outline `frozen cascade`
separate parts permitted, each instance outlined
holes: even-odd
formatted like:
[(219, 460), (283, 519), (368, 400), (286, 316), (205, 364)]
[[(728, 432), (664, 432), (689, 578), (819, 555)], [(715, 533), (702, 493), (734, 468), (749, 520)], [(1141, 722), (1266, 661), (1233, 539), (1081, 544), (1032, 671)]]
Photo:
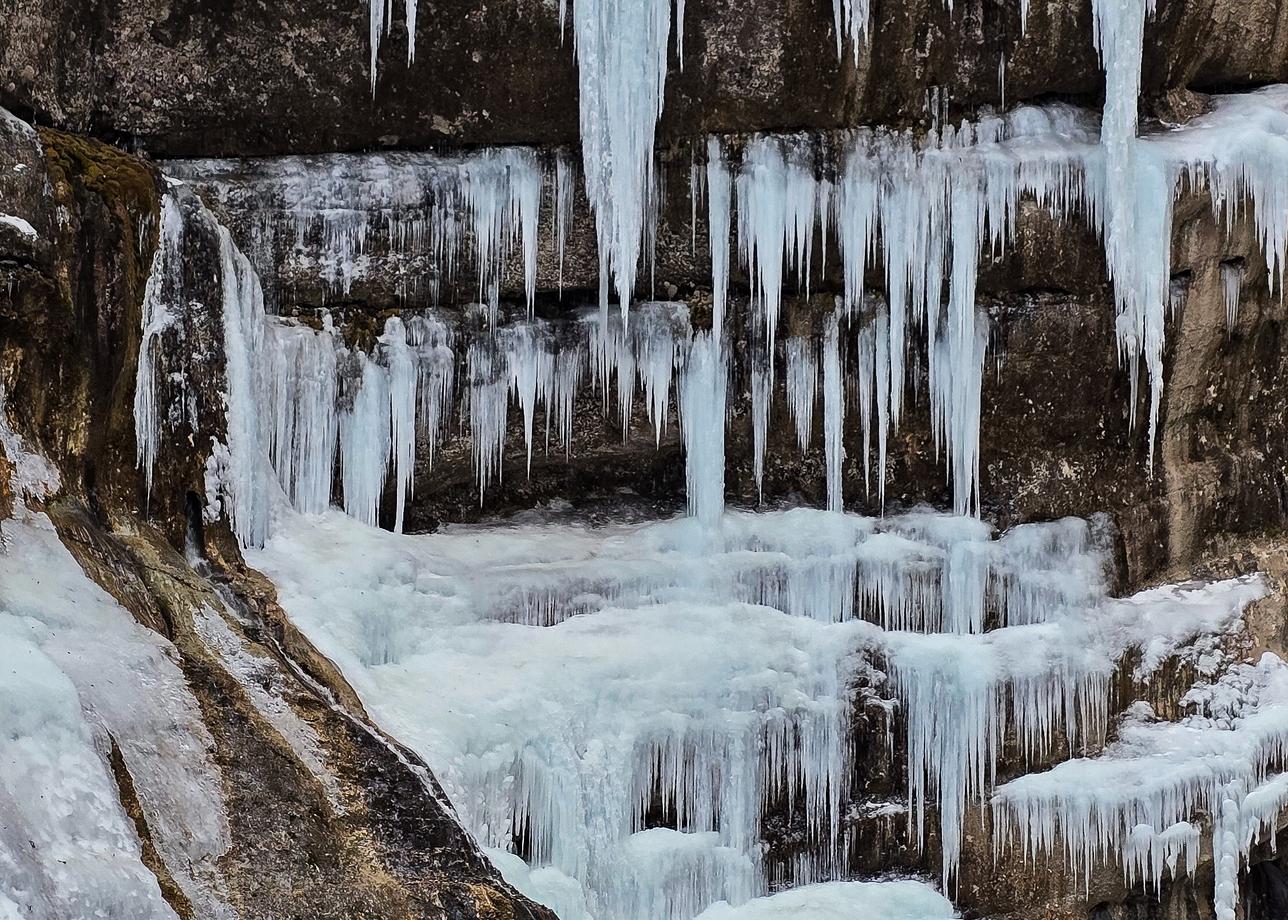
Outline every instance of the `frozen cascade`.
[[(1170, 192), (1181, 182), (1208, 195), (1228, 221), (1250, 210), (1274, 284), (1282, 273), (1288, 232), (1288, 196), (1281, 178), (1288, 166), (1288, 89), (1274, 87), (1237, 97), (1213, 97), (1213, 110), (1182, 129), (1121, 141), (1134, 122), (1134, 107), (1112, 109), (1104, 130), (1069, 107), (1020, 108), (1004, 117), (937, 129), (926, 138), (864, 130), (853, 132), (832, 163), (830, 150), (801, 136), (755, 138), (728, 169), (722, 145), (702, 170), (713, 226), (713, 272), (717, 297), (728, 285), (720, 247), (721, 181), (732, 176), (739, 254), (748, 267), (760, 332), (776, 328), (784, 271), (808, 279), (814, 235), (835, 235), (844, 277), (844, 327), (859, 338), (858, 391), (864, 436), (875, 443), (878, 493), (884, 488), (885, 446), (900, 424), (910, 331), (926, 337), (932, 419), (953, 483), (955, 510), (969, 510), (978, 501), (979, 375), (987, 329), (971, 308), (979, 252), (1007, 244), (1021, 197), (1031, 197), (1061, 217), (1082, 214), (1105, 236), (1108, 256), (1129, 264), (1114, 277), (1120, 305), (1123, 354), (1130, 366), (1143, 354), (1148, 371), (1171, 289), (1165, 286)], [(567, 210), (569, 172), (559, 159), (547, 180), (534, 152), (514, 149), (453, 158), (411, 154), (324, 158), (325, 176), (302, 160), (292, 165), (215, 161), (170, 164), (231, 213), (253, 263), (267, 276), (270, 302), (280, 286), (273, 251), (287, 249), (294, 260), (320, 239), (324, 256), (315, 267), (340, 292), (367, 272), (367, 257), (393, 248), (398, 282), (410, 288), (419, 278), (450, 279), (466, 248), (481, 265), (479, 292), (495, 310), (498, 280), (510, 249), (522, 250), (524, 280), (532, 281), (542, 183), (551, 185), (557, 213)], [(1105, 12), (1106, 67), (1126, 81), (1121, 61), (1134, 55), (1134, 19)], [(880, 258), (886, 281), (884, 303), (864, 291), (864, 276), (871, 258)], [(1106, 157), (1119, 147), (1130, 148), (1131, 182), (1105, 168)], [(1130, 213), (1115, 202), (1114, 182), (1136, 194)], [(635, 384), (619, 385), (619, 407), (627, 410)], [(758, 334), (773, 367), (775, 344)], [(948, 303), (937, 296), (947, 281)]]
[(246, 257), (236, 248), (227, 229), (221, 226), (218, 230), (221, 254), (222, 307), (226, 368), (226, 386), (224, 401), (228, 442), (223, 466), (218, 475), (220, 501), (227, 512), (233, 530), (242, 546), (261, 546), (268, 535), (270, 511), (268, 480), (272, 472), (260, 433), (261, 417), (259, 400), (260, 356), (266, 325), (263, 297), (258, 278)]
[[(1110, 106), (1102, 132), (1083, 114), (1065, 106), (1022, 107), (1006, 115), (941, 128), (916, 141), (909, 135), (857, 129), (837, 161), (828, 163), (825, 148), (803, 136), (752, 138), (736, 170), (738, 250), (751, 278), (753, 308), (767, 334), (775, 330), (785, 271), (808, 283), (813, 235), (831, 229), (841, 254), (846, 321), (860, 330), (859, 381), (872, 366), (879, 490), (889, 435), (897, 429), (903, 404), (908, 330), (920, 327), (928, 345), (932, 423), (949, 467), (956, 511), (967, 511), (978, 502), (979, 399), (987, 329), (974, 303), (979, 253), (1008, 245), (1021, 199), (1028, 196), (1061, 218), (1083, 214), (1103, 238), (1116, 293), (1120, 352), (1130, 368), (1143, 358), (1150, 381), (1151, 445), (1161, 387), (1162, 321), (1171, 298), (1169, 247), (1172, 199), (1182, 177), (1190, 188), (1209, 193), (1215, 209), (1231, 222), (1249, 205), (1273, 284), (1281, 283), (1288, 232), (1288, 87), (1272, 87), (1239, 96), (1213, 97), (1213, 111), (1181, 129), (1136, 138), (1136, 103)], [(1110, 2), (1102, 12), (1106, 67), (1127, 92), (1139, 84), (1131, 75), (1144, 5), (1133, 0), (1125, 13)], [(883, 259), (886, 303), (873, 308), (863, 286), (871, 254)]]
[[(717, 542), (701, 537), (709, 523), (695, 517), (613, 526), (529, 521), (406, 538), (355, 526), (335, 513), (306, 522), (291, 517), (249, 562), (269, 574), (293, 620), (346, 672), (374, 716), (427, 759), (467, 825), (487, 847), (522, 854), (526, 867), (499, 853), (508, 878), (575, 916), (630, 920), (690, 917), (721, 899), (734, 906), (766, 893), (770, 871), (759, 845), (759, 818), (768, 802), (793, 798), (802, 806), (812, 855), (794, 870), (799, 883), (841, 877), (845, 870), (840, 815), (854, 754), (847, 729), (854, 679), (884, 671), (909, 725), (909, 819), (919, 828), (933, 802), (940, 810), (940, 833), (955, 847), (966, 810), (987, 797), (1003, 740), (1012, 726), (1021, 757), (1050, 756), (1059, 737), (1098, 741), (1106, 724), (1109, 677), (1122, 654), (1134, 649), (1152, 667), (1199, 633), (1221, 633), (1263, 589), (1255, 579), (1149, 592), (1123, 602), (1103, 599), (1103, 557), (1085, 521), (1015, 527), (999, 539), (979, 520), (921, 512), (880, 520), (808, 509), (758, 514), (723, 513)], [(1175, 821), (1149, 836), (1137, 831), (1122, 852), (1142, 868), (1191, 858), (1194, 832)], [(719, 379), (710, 340), (699, 335), (686, 364), (681, 403)], [(954, 874), (956, 853), (946, 848), (946, 874)], [(994, 616), (1002, 628), (980, 632)]]
[(156, 460), (160, 430), (159, 407), (157, 403), (154, 353), (160, 346), (159, 337), (176, 322), (176, 317), (169, 306), (182, 303), (182, 268), (183, 218), (178, 201), (168, 193), (162, 200), (158, 242), (147, 280), (141, 310), (142, 337), (140, 341), (133, 408), (136, 434), (137, 466), (144, 470), (146, 493), (150, 499), (154, 464)]
[[(1156, 722), (1148, 706), (1139, 703), (1120, 727), (1117, 740), (1098, 757), (1069, 760), (1046, 772), (1021, 777), (997, 789), (992, 802), (998, 847), (1019, 845), (1023, 857), (1036, 859), (1059, 843), (1071, 870), (1083, 879), (1102, 861), (1140, 850), (1135, 840), (1147, 832), (1164, 834), (1203, 815), (1212, 815), (1217, 917), (1234, 918), (1238, 892), (1238, 874), (1255, 841), (1272, 826), (1288, 799), (1288, 665), (1270, 652), (1254, 664), (1237, 662), (1218, 677), (1200, 658), (1200, 673), (1206, 676), (1185, 698), (1195, 712), (1178, 723)], [(1128, 859), (1124, 867), (1129, 883), (1144, 879), (1156, 885), (1161, 872), (1156, 862)], [(1253, 600), (1262, 593), (1251, 583), (1242, 588)]]

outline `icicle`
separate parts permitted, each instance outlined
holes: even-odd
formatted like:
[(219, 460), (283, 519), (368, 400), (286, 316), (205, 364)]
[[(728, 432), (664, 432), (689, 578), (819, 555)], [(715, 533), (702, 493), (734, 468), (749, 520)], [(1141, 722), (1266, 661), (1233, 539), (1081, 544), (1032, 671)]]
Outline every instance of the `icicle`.
[(823, 362), (824, 424), (828, 510), (838, 512), (843, 511), (843, 464), (845, 453), (843, 441), (845, 405), (844, 374), (842, 365), (841, 342), (837, 317), (833, 315), (828, 318), (824, 333)]
[(875, 394), (878, 452), (877, 475), (878, 480), (877, 487), (879, 503), (883, 511), (886, 481), (887, 450), (891, 408), (891, 352), (892, 348), (888, 315), (885, 309), (877, 312), (874, 331), (875, 354), (874, 359)]
[(160, 422), (156, 391), (155, 363), (161, 335), (177, 321), (176, 311), (186, 306), (183, 299), (182, 252), (184, 228), (182, 212), (176, 199), (167, 193), (162, 199), (160, 230), (143, 298), (141, 322), (142, 328), (135, 384), (134, 411), (136, 442), (136, 466), (144, 470), (145, 494), (149, 500), (160, 435)]
[(390, 399), (391, 449), (394, 465), (396, 495), (394, 532), (402, 534), (406, 501), (411, 496), (414, 480), (416, 449), (417, 368), (407, 340), (407, 330), (399, 317), (391, 317), (386, 320), (384, 331), (379, 339), (382, 355), (387, 366)]
[(714, 136), (709, 136), (707, 142), (706, 182), (708, 199), (708, 230), (712, 269), (712, 333), (718, 348), (721, 342), (729, 282), (730, 234), (732, 195), (732, 182), (720, 140)]
[(534, 438), (534, 427), (536, 408), (539, 400), (549, 405), (554, 386), (554, 357), (548, 347), (542, 328), (530, 322), (505, 330), (504, 343), (505, 357), (509, 375), (509, 387), (518, 399), (523, 415), (528, 477), (530, 477)]
[(408, 35), (408, 52), (407, 61), (409, 65), (413, 63), (415, 58), (417, 30), (417, 6), (418, 0), (405, 0), (405, 18)]
[(844, 42), (850, 42), (855, 67), (859, 62), (860, 49), (865, 41), (868, 27), (870, 0), (833, 0), (834, 26), (838, 58), (842, 55)]
[(373, 99), (376, 92), (379, 47), (386, 31), (387, 9), (392, 0), (367, 0), (369, 9), (369, 42), (370, 64), (370, 80)]
[(436, 450), (443, 436), (452, 406), (455, 386), (455, 357), (452, 332), (443, 322), (426, 315), (410, 317), (407, 324), (407, 338), (416, 355), (418, 406), (417, 417), (418, 427), (427, 444), (427, 466), (432, 469)]
[(857, 380), (858, 400), (862, 426), (865, 496), (870, 496), (870, 466), (871, 434), (874, 400), (873, 393), (876, 373), (875, 356), (876, 341), (875, 336), (875, 327), (869, 323), (860, 329), (857, 336), (858, 371)]
[[(369, 9), (370, 76), (373, 99), (376, 92), (379, 47), (383, 39), (391, 31), (393, 15), (393, 0), (367, 0)], [(413, 63), (415, 58), (418, 4), (418, 0), (404, 0), (404, 14), (408, 37), (407, 64)]]
[[(753, 359), (751, 386), (753, 432), (753, 471), (759, 500), (763, 501), (763, 486), (764, 464), (767, 442), (769, 420), (773, 391), (773, 377), (767, 362)], [(716, 335), (713, 329), (712, 337), (714, 341)]]
[(826, 199), (825, 185), (814, 178), (813, 151), (802, 138), (760, 137), (747, 144), (737, 181), (739, 255), (752, 276), (752, 301), (765, 334), (765, 344), (772, 366), (776, 331), (781, 302), (784, 269), (794, 270), (798, 281), (808, 289), (813, 237), (820, 214), (820, 202)]
[(951, 205), (952, 223), (952, 254), (946, 329), (935, 341), (933, 348), (932, 412), (939, 420), (935, 426), (936, 431), (946, 433), (945, 442), (954, 493), (954, 514), (965, 515), (978, 510), (979, 476), (979, 435), (984, 352), (987, 342), (984, 324), (979, 323), (975, 299), (975, 287), (980, 239), (984, 224), (984, 212), (977, 182), (973, 176), (956, 173), (952, 179)]
[(1103, 152), (1105, 209), (1103, 229), (1107, 267), (1114, 286), (1118, 312), (1117, 331), (1120, 351), (1135, 375), (1140, 358), (1144, 356), (1151, 392), (1148, 434), (1149, 464), (1151, 471), (1162, 385), (1163, 326), (1169, 289), (1171, 222), (1173, 182), (1159, 157), (1136, 138), (1145, 18), (1153, 12), (1154, 0), (1094, 0), (1095, 44), (1106, 72), (1106, 101), (1102, 119), (1101, 145)]
[(269, 321), (266, 330), (267, 369), (264, 384), (269, 390), (260, 400), (261, 407), (268, 406), (272, 424), (269, 430), (269, 454), (279, 481), (292, 505), (303, 513), (320, 514), (329, 507), (337, 450), (338, 426), (337, 347), (329, 314), (320, 333), (303, 326), (285, 325), (274, 319)]
[(537, 231), (541, 194), (541, 173), (535, 153), (523, 148), (507, 148), (486, 151), (466, 166), (464, 195), (470, 211), (479, 265), (479, 297), (488, 305), (490, 325), (495, 329), (498, 309), (497, 293), (504, 268), (518, 236), (522, 254), (528, 313), (531, 317), (535, 299), (537, 255)]
[(392, 450), (390, 415), (391, 401), (389, 376), (385, 369), (358, 351), (353, 356), (356, 372), (348, 382), (352, 393), (352, 406), (340, 414), (339, 437), (345, 513), (370, 526), (377, 526), (379, 522), (379, 508)]
[(1244, 265), (1242, 261), (1221, 262), (1220, 271), (1224, 301), (1226, 309), (1227, 330), (1232, 332), (1237, 322), (1244, 271)]
[(596, 222), (600, 263), (602, 306), (606, 310), (609, 277), (625, 312), (631, 300), (649, 212), (656, 206), (652, 158), (657, 122), (662, 110), (671, 25), (671, 0), (574, 0), (573, 13), (579, 73), (580, 118), (586, 191)]
[(699, 333), (694, 337), (683, 374), (681, 390), (681, 416), (686, 455), (686, 480), (689, 515), (698, 519), (705, 529), (712, 530), (718, 528), (724, 510), (726, 373), (720, 350), (708, 333)]
[(473, 341), (468, 349), (468, 367), (469, 381), (468, 400), (470, 433), (481, 506), (487, 485), (501, 477), (509, 399), (509, 378), (504, 355), (496, 341)]
[(566, 244), (572, 228), (574, 199), (573, 178), (573, 166), (562, 152), (556, 159), (554, 187), (555, 203), (555, 233), (558, 258), (558, 287), (561, 295), (563, 286)]
[(802, 454), (806, 453), (811, 439), (815, 406), (818, 374), (816, 353), (812, 339), (805, 337), (792, 337), (785, 342), (785, 349), (787, 362), (786, 391), (788, 404), (794, 422), (797, 439)]

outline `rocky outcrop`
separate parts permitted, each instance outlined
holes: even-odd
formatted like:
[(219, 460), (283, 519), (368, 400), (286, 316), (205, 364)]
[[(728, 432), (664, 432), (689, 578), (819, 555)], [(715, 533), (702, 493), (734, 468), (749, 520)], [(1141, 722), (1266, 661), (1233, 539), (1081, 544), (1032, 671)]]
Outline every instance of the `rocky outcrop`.
[[(155, 156), (258, 155), (452, 144), (571, 144), (578, 137), (577, 84), (570, 23), (563, 37), (554, 0), (473, 4), (459, 0), (421, 5), (414, 63), (406, 64), (407, 36), (401, 14), (383, 43), (374, 95), (370, 83), (367, 4), (348, 0), (311, 0), (296, 4), (222, 4), (205, 0), (141, 0), (105, 6), (85, 0), (4, 0), (0, 13), (0, 105), (33, 114), (45, 124), (137, 144)], [(926, 119), (928, 92), (938, 88), (957, 112), (971, 113), (982, 105), (1060, 97), (1094, 101), (1104, 86), (1092, 42), (1090, 5), (1084, 0), (1033, 0), (1023, 27), (1015, 0), (970, 0), (950, 5), (934, 0), (872, 3), (868, 45), (855, 59), (847, 46), (839, 57), (830, 4), (823, 0), (705, 0), (684, 4), (684, 53), (672, 61), (661, 133), (668, 139), (710, 132), (839, 128), (859, 124), (905, 124)], [(1288, 80), (1288, 7), (1279, 0), (1163, 0), (1147, 32), (1144, 85), (1147, 96), (1164, 100), (1173, 89), (1247, 86)]]
[[(27, 443), (52, 459), (62, 475), (62, 492), (46, 507), (64, 543), (87, 573), (140, 623), (166, 638), (209, 733), (230, 829), (230, 848), (217, 862), (218, 883), (240, 917), (437, 918), (444, 920), (539, 920), (552, 916), (510, 890), (467, 835), (423, 763), (373, 726), (338, 673), (285, 622), (268, 584), (245, 567), (225, 525), (204, 526), (198, 497), (212, 436), (222, 431), (222, 326), (218, 309), (193, 311), (165, 332), (184, 346), (168, 349), (157, 379), (185, 394), (186, 417), (166, 450), (185, 459), (159, 467), (149, 496), (136, 465), (133, 403), (140, 338), (140, 310), (157, 236), (161, 181), (154, 168), (99, 141), (0, 123), (0, 198), (31, 227), (0, 237), (0, 408)], [(180, 918), (200, 916), (151, 844), (156, 803), (142, 803), (119, 751), (111, 761), (121, 799), (142, 840), (144, 863), (157, 875), (163, 895)], [(217, 239), (188, 239), (187, 268), (218, 305)], [(0, 446), (0, 517), (12, 513), (11, 459)]]

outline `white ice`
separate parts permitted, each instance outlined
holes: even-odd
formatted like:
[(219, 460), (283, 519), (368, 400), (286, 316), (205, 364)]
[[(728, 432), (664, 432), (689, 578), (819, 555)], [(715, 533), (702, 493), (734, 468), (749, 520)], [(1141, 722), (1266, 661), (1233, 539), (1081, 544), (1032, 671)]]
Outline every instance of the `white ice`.
[[(230, 846), (220, 780), (210, 757), (213, 744), (168, 642), (142, 625), (85, 575), (44, 514), (28, 510), (20, 499), (14, 518), (0, 522), (0, 709), (0, 914), (33, 920), (79, 920), (84, 917), (173, 918), (154, 876), (144, 865), (135, 826), (122, 805), (107, 755), (112, 739), (119, 747), (160, 858), (196, 909), (213, 918), (231, 917), (215, 867)], [(14, 488), (19, 497), (36, 489), (31, 456), (4, 422), (0, 427), (6, 453), (20, 465)]]
[[(999, 751), (1008, 733), (1029, 759), (1051, 754), (1059, 737), (1099, 745), (1108, 719), (1110, 677), (1128, 651), (1152, 668), (1197, 635), (1231, 630), (1243, 607), (1265, 590), (1256, 580), (1156, 591), (1125, 601), (1104, 600), (1104, 559), (1093, 527), (1075, 520), (1015, 528), (999, 538), (978, 520), (920, 512), (880, 520), (798, 508), (766, 514), (723, 513), (714, 529), (709, 517), (606, 526), (539, 522), (452, 528), (441, 534), (403, 539), (330, 515), (310, 520), (286, 516), (271, 542), (248, 560), (272, 577), (293, 620), (345, 671), (377, 719), (428, 759), (471, 831), (488, 847), (523, 853), (548, 898), (572, 898), (595, 918), (688, 917), (721, 899), (737, 904), (766, 893), (767, 870), (759, 853), (759, 814), (780, 795), (800, 802), (812, 844), (798, 881), (834, 879), (844, 866), (840, 814), (853, 756), (848, 726), (852, 682), (861, 675), (894, 697), (909, 732), (909, 820), (920, 837), (930, 804), (938, 807), (946, 877), (954, 874), (963, 819), (990, 796)], [(1188, 858), (1189, 837), (1178, 828), (1155, 839), (1132, 838), (1142, 866)], [(686, 371), (705, 390), (711, 378), (701, 366)]]
[(34, 240), (38, 238), (38, 234), (34, 227), (27, 221), (20, 217), (3, 213), (0, 213), (0, 226), (7, 226), (11, 228), (20, 235), (30, 240)]

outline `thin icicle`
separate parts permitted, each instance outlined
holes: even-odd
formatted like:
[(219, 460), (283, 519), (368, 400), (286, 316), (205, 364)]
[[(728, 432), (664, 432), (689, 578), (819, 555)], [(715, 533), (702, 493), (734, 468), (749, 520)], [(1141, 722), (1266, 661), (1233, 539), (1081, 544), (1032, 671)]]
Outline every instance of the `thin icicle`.
[(714, 136), (709, 136), (707, 142), (706, 184), (708, 200), (708, 231), (712, 270), (712, 334), (718, 346), (722, 338), (729, 282), (732, 191), (732, 180), (720, 140)]
[[(751, 389), (753, 432), (753, 473), (757, 489), (758, 499), (763, 501), (763, 484), (765, 457), (767, 447), (768, 431), (773, 392), (773, 377), (767, 361), (758, 361), (754, 359), (751, 374)], [(713, 340), (716, 335), (713, 329)]]
[(795, 426), (797, 441), (802, 454), (807, 453), (812, 436), (813, 420), (817, 395), (818, 373), (816, 350), (812, 339), (798, 336), (790, 338), (785, 343), (786, 362), (786, 392), (788, 404)]
[(1244, 272), (1244, 265), (1242, 261), (1221, 262), (1220, 269), (1220, 275), (1226, 312), (1227, 330), (1232, 331), (1237, 323)]
[(823, 373), (824, 427), (828, 510), (838, 512), (843, 511), (843, 466), (845, 451), (843, 442), (845, 406), (845, 382), (838, 318), (833, 314), (827, 320), (824, 334), (823, 351)]

